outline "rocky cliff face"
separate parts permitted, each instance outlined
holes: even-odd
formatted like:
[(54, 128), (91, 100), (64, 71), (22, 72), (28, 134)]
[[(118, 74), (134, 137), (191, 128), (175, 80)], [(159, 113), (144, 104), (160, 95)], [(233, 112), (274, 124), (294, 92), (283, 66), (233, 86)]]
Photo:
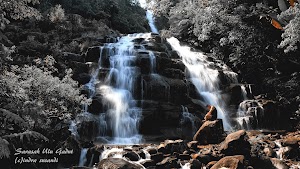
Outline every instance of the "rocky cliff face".
[[(134, 37), (132, 41), (134, 45), (133, 53), (134, 57), (129, 64), (134, 70), (136, 74), (133, 76), (132, 87), (132, 92), (133, 100), (138, 108), (140, 108), (141, 115), (138, 126), (139, 133), (149, 139), (148, 135), (159, 135), (163, 138), (178, 138), (191, 139), (202, 123), (203, 118), (206, 114), (205, 101), (199, 94), (192, 82), (187, 70), (180, 57), (163, 38), (156, 34), (134, 34), (129, 36)], [(219, 81), (216, 85), (220, 85), (220, 96), (228, 109), (228, 114), (226, 115), (234, 129), (242, 128), (251, 129), (273, 129), (285, 127), (276, 124), (282, 120), (283, 115), (279, 112), (275, 102), (261, 99), (253, 97), (251, 85), (238, 84), (237, 80), (235, 80), (234, 73), (224, 69), (224, 64), (212, 57), (208, 56), (207, 61), (210, 67), (218, 71), (218, 77)], [(91, 82), (92, 76), (97, 71), (97, 77), (98, 81), (94, 85), (95, 94), (91, 97), (92, 101), (87, 110), (93, 117), (83, 120), (79, 120), (79, 132), (84, 140), (94, 140), (101, 129), (101, 123), (98, 118), (104, 118), (104, 122), (108, 120), (105, 114), (108, 109), (103, 94), (99, 89), (103, 83), (114, 85), (118, 83), (117, 74), (111, 74), (112, 68), (112, 55), (111, 51), (118, 50), (108, 46), (108, 44), (113, 44), (118, 42), (118, 38), (108, 38), (97, 46), (92, 46), (87, 49), (85, 54), (76, 63), (74, 67), (74, 77), (83, 85)], [(113, 136), (112, 129), (105, 129), (108, 136)], [(97, 68), (101, 62), (101, 68)], [(88, 91), (83, 91), (83, 93), (88, 93)]]

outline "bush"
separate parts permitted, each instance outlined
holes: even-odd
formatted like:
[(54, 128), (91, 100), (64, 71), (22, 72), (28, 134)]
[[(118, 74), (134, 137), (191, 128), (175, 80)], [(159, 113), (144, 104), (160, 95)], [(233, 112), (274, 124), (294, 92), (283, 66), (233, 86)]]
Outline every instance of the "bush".
[(16, 113), (23, 117), (28, 114), (32, 120), (37, 120), (39, 116), (55, 116), (61, 119), (70, 119), (72, 115), (80, 110), (80, 104), (86, 98), (80, 94), (77, 82), (74, 81), (71, 77), (71, 70), (67, 70), (65, 78), (60, 79), (51, 75), (57, 70), (52, 66), (55, 62), (52, 56), (47, 56), (45, 59), (40, 61), (41, 67), (24, 65), (23, 67), (11, 66), (10, 71), (6, 71), (0, 75), (1, 96), (2, 100), (0, 106), (1, 107)]
[(284, 48), (284, 52), (286, 53), (297, 50), (299, 45), (300, 39), (300, 4), (297, 3), (293, 8), (289, 8), (289, 9), (283, 12), (279, 15), (279, 19), (283, 20), (284, 21), (289, 21), (287, 25), (284, 27), (284, 31), (282, 35), (282, 40), (279, 46), (277, 47)]
[(61, 21), (65, 20), (65, 14), (64, 9), (60, 6), (62, 5), (56, 5), (56, 6), (51, 8), (50, 11), (49, 18), (51, 22), (63, 22)]
[(41, 15), (39, 11), (35, 8), (30, 6), (31, 4), (34, 5), (39, 3), (39, 0), (1, 0), (0, 3), (0, 20), (1, 28), (5, 25), (9, 23), (9, 19), (18, 20), (22, 20), (26, 18), (30, 18), (41, 19), (42, 16)]

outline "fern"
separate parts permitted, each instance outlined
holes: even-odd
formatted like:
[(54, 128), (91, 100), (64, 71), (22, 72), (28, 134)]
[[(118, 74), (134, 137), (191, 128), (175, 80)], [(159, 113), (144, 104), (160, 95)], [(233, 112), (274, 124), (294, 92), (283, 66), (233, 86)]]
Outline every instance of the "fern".
[(3, 139), (0, 137), (0, 159), (7, 158), (9, 158), (10, 154), (10, 151), (8, 146), (9, 144), (7, 140)]
[(24, 138), (26, 138), (28, 142), (32, 141), (33, 142), (37, 140), (42, 140), (46, 142), (50, 141), (49, 140), (48, 138), (41, 134), (37, 132), (33, 131), (26, 131), (22, 133), (16, 133), (8, 135), (3, 136), (2, 138), (6, 139), (7, 140), (12, 140), (17, 139), (21, 141), (22, 142), (24, 142)]
[(0, 118), (3, 118), (5, 122), (7, 122), (15, 124), (24, 129), (27, 129), (29, 127), (28, 123), (23, 120), (25, 119), (23, 119), (18, 115), (11, 112), (7, 110), (3, 109), (0, 108)]

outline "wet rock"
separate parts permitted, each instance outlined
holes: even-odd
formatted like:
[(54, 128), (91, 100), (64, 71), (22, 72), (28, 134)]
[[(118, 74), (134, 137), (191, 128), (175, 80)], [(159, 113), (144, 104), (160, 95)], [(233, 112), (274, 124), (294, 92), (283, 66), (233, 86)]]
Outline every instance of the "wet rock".
[(127, 158), (131, 161), (138, 161), (140, 159), (139, 155), (134, 152), (127, 152), (127, 153), (123, 155), (123, 156)]
[(193, 141), (198, 141), (200, 145), (201, 144), (210, 144), (219, 143), (223, 140), (224, 136), (223, 137), (224, 133), (223, 124), (221, 119), (217, 119), (219, 120), (212, 121), (208, 121), (204, 122), (195, 135), (194, 134)]
[(151, 160), (152, 160), (156, 163), (161, 162), (163, 159), (164, 158), (164, 154), (162, 153), (158, 153), (154, 154), (151, 154)]
[(196, 150), (198, 145), (198, 141), (191, 141), (187, 143), (188, 148), (195, 150)]
[(99, 158), (104, 150), (104, 146), (96, 146), (89, 148), (87, 152), (86, 157), (87, 161), (86, 162), (86, 166), (90, 165), (88, 164), (93, 164), (91, 165), (95, 164), (99, 162)]
[(210, 162), (206, 164), (206, 167), (210, 169), (211, 167), (215, 165), (218, 161), (210, 161)]
[(139, 151), (138, 154), (139, 157), (143, 159), (147, 158), (146, 157), (146, 155), (144, 151)]
[(285, 138), (281, 140), (282, 147), (283, 146), (288, 148), (288, 152), (287, 150), (285, 154), (284, 152), (284, 156), (289, 159), (293, 159), (299, 157), (300, 151), (299, 147), (300, 143), (300, 139), (299, 135), (295, 135), (297, 136), (288, 136)]
[(283, 162), (283, 161), (276, 158), (270, 158), (271, 164), (272, 164), (272, 168), (279, 169), (287, 169), (290, 168), (286, 165), (287, 164)]
[(249, 156), (251, 147), (250, 148), (250, 143), (249, 143), (247, 134), (245, 130), (239, 130), (239, 131), (229, 134), (225, 139), (220, 145), (220, 151), (226, 155), (232, 155), (239, 154), (247, 156)]
[(164, 147), (166, 152), (169, 153), (175, 153), (173, 152), (179, 153), (183, 153), (184, 149), (185, 151), (186, 146), (183, 141), (184, 140), (165, 140), (161, 145), (160, 147)]
[(162, 73), (167, 69), (173, 68), (174, 69), (178, 69), (182, 71), (183, 72), (185, 72), (185, 68), (186, 70), (184, 63), (179, 59), (173, 59), (165, 57), (158, 57), (157, 60), (157, 69), (158, 73)]
[(151, 148), (147, 150), (150, 155), (156, 154), (158, 152), (156, 148)]
[(109, 159), (105, 159), (101, 160), (99, 164), (98, 165), (98, 169), (109, 169), (107, 168), (112, 169), (142, 169), (143, 167), (139, 165), (131, 163), (123, 159), (119, 158), (107, 158)]
[(91, 78), (91, 75), (87, 73), (81, 73), (77, 76), (73, 76), (73, 79), (77, 81), (78, 81), (78, 83), (82, 85), (83, 84), (85, 84), (89, 82)]
[(246, 116), (250, 117), (249, 120), (248, 124), (244, 124), (248, 126), (243, 126), (244, 128), (247, 127), (253, 129), (262, 129), (260, 128), (269, 129), (276, 129), (282, 127), (281, 124), (282, 126), (285, 122), (285, 118), (287, 117), (283, 117), (280, 113), (276, 102), (275, 102), (271, 100), (260, 99), (256, 100), (245, 100), (241, 103), (240, 104), (240, 109), (243, 113)]
[(191, 164), (190, 169), (200, 169), (202, 167), (202, 163), (198, 160), (196, 159), (192, 159), (188, 162)]
[(183, 160), (190, 160), (191, 158), (192, 157), (188, 154), (179, 154), (178, 157), (178, 159)]
[[(187, 94), (186, 96), (187, 91), (187, 87), (184, 81), (183, 80), (167, 78), (163, 76), (157, 74), (153, 74), (151, 75), (142, 77), (143, 85), (143, 90), (144, 96), (143, 94), (144, 99), (154, 100), (159, 101), (171, 102), (177, 104), (182, 104), (186, 103)], [(177, 92), (180, 91), (182, 92)]]
[(180, 166), (181, 165), (177, 163), (177, 158), (173, 157), (167, 157), (165, 158), (160, 162), (156, 164), (157, 168), (165, 169), (166, 168), (179, 168)]
[(235, 155), (237, 156), (228, 156), (221, 159), (215, 164), (210, 168), (213, 169), (218, 169), (224, 167), (230, 169), (243, 169), (244, 167), (244, 156), (240, 155)]
[(88, 49), (86, 53), (85, 60), (85, 62), (93, 62), (98, 63), (98, 62), (100, 55), (100, 47), (91, 47), (89, 48)]
[(139, 67), (141, 74), (150, 74), (154, 72), (155, 71), (157, 70), (152, 70), (151, 59), (149, 55), (150, 54), (146, 54), (142, 53), (144, 54), (139, 54), (143, 56), (139, 56), (136, 62), (136, 65)]
[(197, 161), (198, 159), (201, 163), (205, 164), (207, 164), (212, 160), (211, 156), (207, 155), (200, 155), (197, 157)]
[(77, 130), (81, 140), (85, 142), (91, 141), (95, 139), (95, 137), (97, 137), (99, 133), (99, 123), (95, 117), (91, 114), (85, 114), (87, 115), (83, 115), (78, 119), (79, 123), (77, 125)]
[(103, 112), (104, 108), (103, 101), (103, 97), (101, 95), (97, 95), (92, 98), (92, 102), (88, 107), (88, 112), (89, 112), (93, 114), (97, 115), (102, 112)]
[(241, 88), (241, 85), (237, 84), (233, 85), (230, 85), (227, 90), (230, 90), (228, 91), (230, 94), (230, 104), (234, 105), (238, 105), (239, 103), (245, 99), (244, 97), (243, 99), (243, 92)]
[(148, 41), (149, 42), (145, 41), (144, 42), (140, 43), (144, 45), (147, 50), (157, 51), (161, 52), (165, 52), (166, 50), (164, 46), (162, 44), (154, 42)]
[(275, 157), (276, 153), (275, 152), (272, 148), (266, 147), (268, 148), (264, 148), (263, 151), (264, 152), (266, 156), (271, 157)]
[[(161, 102), (146, 100), (144, 100), (142, 106), (143, 110), (142, 114), (143, 114), (140, 124), (140, 133), (143, 134), (157, 134), (161, 135), (163, 132), (165, 138), (174, 138), (175, 135), (177, 139), (178, 138), (178, 134), (175, 129), (179, 126), (179, 123), (181, 115), (181, 109), (180, 105), (172, 104), (174, 103)], [(155, 125), (153, 125), (153, 122), (155, 122)]]
[(148, 161), (144, 161), (140, 163), (146, 168), (150, 167), (151, 166), (155, 166), (156, 165), (155, 161), (151, 160), (146, 160)]
[(90, 73), (89, 70), (90, 69), (88, 64), (83, 63), (81, 62), (71, 61), (69, 64), (69, 65), (72, 69), (73, 73), (73, 76), (80, 75), (78, 74), (84, 73), (88, 73), (88, 74)]
[(184, 79), (185, 75), (183, 71), (179, 69), (169, 68), (165, 69), (162, 73), (162, 75), (169, 78), (180, 79)]

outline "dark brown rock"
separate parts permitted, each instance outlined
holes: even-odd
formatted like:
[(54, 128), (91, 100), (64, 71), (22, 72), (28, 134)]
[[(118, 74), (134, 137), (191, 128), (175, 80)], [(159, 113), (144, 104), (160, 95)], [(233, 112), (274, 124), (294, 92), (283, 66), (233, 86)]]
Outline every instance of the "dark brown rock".
[(220, 151), (226, 155), (234, 155), (239, 154), (249, 156), (250, 152), (250, 143), (249, 143), (247, 134), (245, 130), (239, 130), (239, 131), (229, 134), (226, 138), (220, 145)]
[(222, 141), (224, 137), (223, 135), (224, 133), (223, 124), (221, 119), (217, 119), (219, 120), (212, 121), (208, 121), (204, 122), (197, 132), (194, 136), (193, 141), (198, 141), (200, 145), (201, 144), (211, 144), (218, 143)]
[(188, 154), (179, 154), (178, 159), (183, 160), (190, 160), (191, 158), (192, 157)]
[(127, 153), (123, 155), (123, 156), (127, 158), (131, 161), (138, 161), (140, 159), (139, 155), (134, 152), (127, 152)]
[(99, 162), (99, 158), (103, 151), (104, 151), (104, 147), (102, 146), (95, 146), (90, 148), (89, 148), (86, 155), (86, 160), (87, 158), (86, 164), (95, 164)]
[(192, 159), (188, 162), (191, 164), (191, 167), (189, 168), (194, 169), (200, 169), (202, 167), (202, 163), (198, 160), (196, 159)]
[(221, 159), (215, 164), (210, 168), (213, 169), (218, 169), (224, 167), (230, 169), (243, 169), (244, 167), (244, 156), (240, 155), (235, 155), (237, 156), (228, 156)]
[(286, 163), (281, 160), (280, 160), (276, 158), (270, 158), (270, 160), (272, 164), (273, 168), (280, 169), (288, 169), (289, 168)]
[(162, 169), (169, 168), (179, 168), (180, 166), (181, 165), (177, 163), (177, 158), (173, 157), (167, 157), (165, 158), (160, 162), (156, 164), (157, 167)]
[(144, 161), (140, 163), (146, 168), (150, 167), (151, 166), (155, 166), (156, 165), (155, 161), (151, 160), (146, 160), (148, 161)]
[(183, 141), (184, 140), (165, 140), (163, 144), (165, 148), (167, 153), (175, 153), (173, 152), (179, 153), (183, 153), (184, 149), (185, 151), (186, 146)]
[(162, 153), (159, 153), (155, 154), (151, 154), (151, 159), (156, 163), (161, 162), (163, 160), (164, 156)]
[(100, 47), (96, 46), (98, 47), (92, 47), (88, 48), (87, 52), (86, 53), (85, 62), (93, 62), (98, 63), (98, 62), (100, 55)]
[(187, 143), (188, 148), (195, 150), (196, 150), (198, 145), (198, 141), (191, 141)]

